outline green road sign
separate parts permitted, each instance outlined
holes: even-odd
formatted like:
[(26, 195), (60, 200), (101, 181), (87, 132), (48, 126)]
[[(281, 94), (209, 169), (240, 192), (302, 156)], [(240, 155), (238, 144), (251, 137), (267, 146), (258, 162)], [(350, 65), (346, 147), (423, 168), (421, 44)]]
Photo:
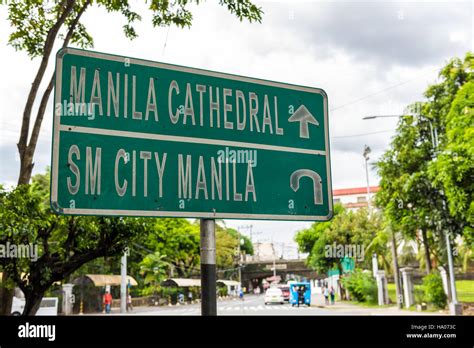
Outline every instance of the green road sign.
[(258, 219), (299, 220), (326, 220), (332, 217), (332, 198), (329, 145), (327, 96), (323, 90), (208, 71), (107, 54), (67, 48), (57, 52), (56, 69), (51, 190), (51, 205), (56, 212), (64, 214), (175, 217)]

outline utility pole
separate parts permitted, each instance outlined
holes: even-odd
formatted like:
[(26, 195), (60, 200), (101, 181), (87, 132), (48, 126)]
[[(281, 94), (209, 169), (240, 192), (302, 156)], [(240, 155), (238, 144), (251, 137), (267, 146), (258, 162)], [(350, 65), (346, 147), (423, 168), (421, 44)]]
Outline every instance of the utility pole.
[(122, 313), (126, 313), (127, 293), (127, 261), (128, 247), (124, 252), (121, 258), (121, 276), (120, 297), (120, 312)]
[(201, 266), (201, 311), (203, 316), (217, 316), (216, 288), (216, 257), (215, 234), (215, 219), (200, 219), (200, 244)]
[[(457, 309), (459, 306), (457, 300), (455, 280), (454, 266), (453, 261), (451, 244), (450, 237), (450, 233), (449, 228), (445, 233), (448, 263), (449, 276), (451, 292), (452, 293), (451, 314), (457, 314)], [(419, 113), (418, 117), (424, 117), (429, 124), (430, 129), (432, 146), (433, 150), (433, 159), (437, 158), (438, 139), (438, 135), (437, 130), (433, 125), (430, 119), (420, 114)], [(363, 117), (363, 120), (366, 120), (378, 118), (395, 117), (397, 118), (410, 116), (412, 115), (378, 115), (374, 116), (367, 116)], [(444, 194), (440, 192), (442, 196), (443, 209), (446, 210), (446, 203), (445, 199)], [(394, 259), (396, 259), (395, 254), (394, 255)]]
[[(451, 295), (451, 302), (450, 313), (455, 315), (460, 314), (460, 310), (462, 309), (458, 304), (457, 294), (455, 282), (455, 277), (454, 264), (452, 254), (452, 249), (450, 237), (450, 230), (449, 228), (444, 231), (446, 241), (447, 255), (448, 260), (449, 276)], [(444, 192), (440, 192), (443, 198), (442, 200), (443, 206), (443, 210), (447, 211), (446, 202), (444, 196)]]
[(365, 145), (364, 148), (363, 156), (365, 160), (366, 179), (367, 187), (367, 197), (368, 211), (369, 215), (371, 214), (371, 210), (370, 193), (369, 175), (368, 166), (368, 160), (370, 159), (369, 155), (371, 152), (371, 150), (369, 146)]
[(238, 270), (238, 280), (241, 288), (242, 288), (242, 284), (241, 267), (241, 239), (240, 228), (239, 226), (237, 230), (238, 232)]
[(275, 248), (273, 239), (273, 235), (272, 238), (272, 243), (273, 259), (273, 273), (274, 281), (276, 281), (276, 266), (275, 253), (276, 255), (275, 251)]
[(402, 310), (403, 298), (402, 291), (401, 289), (399, 277), (398, 257), (397, 254), (397, 247), (396, 243), (395, 232), (391, 226), (389, 227), (392, 241), (391, 240), (391, 245), (393, 260), (394, 276), (394, 280), (396, 288), (396, 297), (397, 307)]

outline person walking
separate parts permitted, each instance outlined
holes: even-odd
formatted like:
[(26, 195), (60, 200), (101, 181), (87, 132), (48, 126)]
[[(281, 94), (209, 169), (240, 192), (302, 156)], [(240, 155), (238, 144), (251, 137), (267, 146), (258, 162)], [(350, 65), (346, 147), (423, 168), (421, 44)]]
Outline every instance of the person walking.
[(324, 296), (325, 300), (325, 304), (328, 305), (329, 303), (329, 292), (328, 287), (325, 287), (323, 291)]
[(335, 292), (333, 287), (331, 285), (330, 292), (330, 296), (331, 304), (334, 305), (335, 301)]
[(132, 298), (130, 294), (127, 295), (127, 299), (126, 308), (127, 312), (129, 311), (133, 311)]
[(193, 294), (191, 290), (189, 290), (188, 293), (188, 300), (191, 304), (193, 301)]
[(239, 292), (239, 296), (242, 301), (244, 300), (244, 293), (242, 287)]
[(109, 314), (111, 310), (112, 300), (112, 296), (109, 291), (106, 291), (104, 297), (104, 304), (106, 313)]

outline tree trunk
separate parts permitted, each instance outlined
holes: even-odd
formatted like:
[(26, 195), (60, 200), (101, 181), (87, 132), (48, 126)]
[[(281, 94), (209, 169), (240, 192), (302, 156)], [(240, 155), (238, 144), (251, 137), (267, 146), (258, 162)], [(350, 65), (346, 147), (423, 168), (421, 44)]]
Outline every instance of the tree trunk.
[[(27, 183), (29, 181), (34, 164), (32, 163), (33, 157), (36, 147), (42, 123), (48, 102), (52, 91), (54, 86), (54, 72), (51, 77), (47, 87), (42, 96), (38, 110), (35, 122), (33, 127), (31, 136), (26, 149), (26, 156), (30, 161), (25, 163), (26, 166), (30, 165), (29, 171), (25, 169), (25, 179)], [(91, 0), (87, 0), (83, 5), (70, 25), (62, 46), (62, 48), (66, 48), (69, 43), (71, 38), (78, 23), (81, 17), (87, 8), (90, 4)], [(22, 172), (20, 169), (20, 176)]]
[(25, 107), (23, 113), (22, 124), (20, 134), (20, 138), (17, 145), (20, 157), (20, 172), (17, 185), (29, 183), (33, 166), (33, 153), (28, 150), (28, 138), (32, 111), (36, 96), (48, 64), (50, 55), (54, 45), (58, 32), (66, 19), (72, 11), (74, 6), (75, 0), (66, 0), (65, 5), (65, 9), (54, 25), (50, 29), (46, 38), (41, 62), (36, 75), (30, 89)]
[(339, 279), (338, 283), (339, 291), (341, 296), (341, 300), (348, 300), (346, 297), (346, 292), (344, 287), (343, 286), (342, 282), (343, 272), (341, 263), (339, 261), (338, 265), (339, 275)]
[[(47, 67), (50, 55), (53, 48), (55, 39), (60, 29), (67, 17), (72, 12), (75, 0), (64, 0), (62, 4), (66, 4), (64, 11), (55, 24), (50, 30), (46, 39), (45, 44), (44, 51), (41, 63), (30, 90), (23, 114), (22, 124), (19, 142), (17, 143), (20, 157), (20, 171), (18, 181), (18, 185), (29, 183), (34, 165), (33, 158), (43, 118), (50, 95), (53, 88), (54, 74), (51, 79), (43, 95), (29, 142), (28, 141), (28, 136), (32, 110), (37, 93)], [(14, 289), (0, 288), (0, 315), (9, 315), (11, 311), (12, 302), (14, 294)], [(90, 3), (90, 0), (84, 3), (71, 25), (63, 43), (63, 47), (67, 46), (80, 18)], [(3, 285), (8, 278), (8, 272), (4, 271), (2, 279)]]
[(45, 290), (38, 290), (32, 289), (31, 293), (25, 294), (25, 305), (24, 310), (22, 314), (22, 316), (34, 316), (38, 310), (40, 306), (42, 298), (43, 298)]
[(24, 184), (28, 184), (31, 178), (31, 175), (34, 164), (33, 161), (33, 157), (31, 153), (25, 148), (25, 151), (21, 154), (20, 155), (20, 171), (18, 181), (18, 185)]
[(422, 240), (424, 249), (424, 253), (426, 266), (426, 272), (428, 275), (431, 271), (431, 267), (430, 250), (427, 237), (427, 233), (426, 229), (423, 228), (421, 231), (422, 231)]
[(2, 283), (0, 289), (0, 315), (10, 315), (14, 293), (14, 288), (10, 289), (7, 287), (9, 279), (9, 275), (7, 271), (5, 270), (4, 269), (2, 276)]

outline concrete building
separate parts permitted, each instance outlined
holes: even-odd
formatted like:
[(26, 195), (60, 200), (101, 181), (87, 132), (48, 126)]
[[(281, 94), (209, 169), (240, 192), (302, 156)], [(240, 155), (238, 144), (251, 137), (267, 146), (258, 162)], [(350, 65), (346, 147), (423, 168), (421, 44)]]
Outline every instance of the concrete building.
[[(333, 190), (333, 198), (334, 204), (341, 203), (346, 209), (355, 210), (368, 206), (368, 196), (367, 187), (356, 187), (358, 188), (353, 188), (337, 189)], [(379, 191), (379, 186), (370, 186), (370, 197), (371, 207), (374, 207), (374, 199), (375, 193)]]
[(253, 243), (254, 252), (254, 256), (247, 256), (247, 261), (271, 261), (275, 258), (278, 258), (276, 254), (275, 253), (274, 245), (272, 243), (268, 242), (255, 242), (257, 243)]

